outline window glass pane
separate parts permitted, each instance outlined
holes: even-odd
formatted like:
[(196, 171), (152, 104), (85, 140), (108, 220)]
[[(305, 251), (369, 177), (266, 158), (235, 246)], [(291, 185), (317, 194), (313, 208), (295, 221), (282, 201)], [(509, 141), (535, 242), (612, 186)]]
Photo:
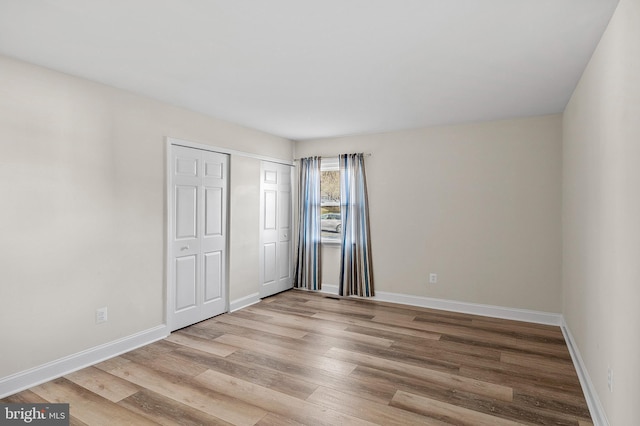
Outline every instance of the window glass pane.
[(321, 173), (321, 220), (322, 242), (340, 242), (340, 238), (342, 227), (340, 209), (340, 187), (339, 170), (323, 170)]

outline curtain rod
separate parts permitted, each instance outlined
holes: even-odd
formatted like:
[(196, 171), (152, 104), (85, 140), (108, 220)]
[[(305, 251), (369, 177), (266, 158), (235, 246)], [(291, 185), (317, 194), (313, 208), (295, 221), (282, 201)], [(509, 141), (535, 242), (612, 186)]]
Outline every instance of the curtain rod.
[[(336, 160), (339, 156), (340, 155), (336, 155), (334, 156), (322, 156), (320, 157), (321, 159), (326, 158), (336, 158)], [(363, 156), (366, 157), (371, 157), (372, 155), (372, 153), (363, 153)], [(298, 161), (302, 158), (296, 158), (292, 161)]]

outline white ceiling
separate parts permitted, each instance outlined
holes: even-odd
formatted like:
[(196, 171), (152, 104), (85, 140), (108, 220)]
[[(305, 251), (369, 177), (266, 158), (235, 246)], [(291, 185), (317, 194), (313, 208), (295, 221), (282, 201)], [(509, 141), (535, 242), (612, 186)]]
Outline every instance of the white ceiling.
[(136, 92), (179, 106), (295, 140), (353, 134), (379, 132), (436, 125), (562, 112), (615, 8), (617, 0), (99, 0), (0, 0), (0, 53), (57, 70)]

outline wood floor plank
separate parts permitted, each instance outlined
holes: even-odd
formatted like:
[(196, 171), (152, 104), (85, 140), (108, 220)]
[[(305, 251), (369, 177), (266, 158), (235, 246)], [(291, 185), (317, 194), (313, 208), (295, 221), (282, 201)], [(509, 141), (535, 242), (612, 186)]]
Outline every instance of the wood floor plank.
[(385, 310), (378, 305), (373, 305), (370, 307), (364, 307), (348, 302), (329, 299), (313, 299), (305, 302), (304, 306), (321, 311), (332, 312), (370, 320), (380, 313), (386, 312)]
[(365, 333), (354, 332), (349, 330), (338, 331), (334, 330), (326, 330), (313, 333), (315, 334), (320, 334), (328, 337), (332, 337), (347, 340), (351, 342), (356, 342), (365, 343), (371, 345), (386, 347), (390, 347), (394, 342), (393, 340), (372, 335)]
[(417, 355), (392, 348), (367, 345), (356, 342), (352, 342), (348, 340), (331, 338), (310, 334), (304, 338), (305, 341), (316, 342), (323, 346), (329, 345), (333, 348), (370, 355), (381, 358), (404, 363), (408, 365), (415, 365), (421, 367), (444, 372), (457, 373), (460, 366), (453, 358), (433, 358)]
[[(155, 354), (149, 352), (137, 350), (121, 355), (131, 361), (138, 364), (143, 365), (160, 373), (166, 373), (172, 375), (179, 376), (185, 379), (194, 377), (207, 369), (207, 367), (193, 363), (183, 363), (176, 361), (173, 356), (174, 352), (184, 347), (180, 345), (176, 345), (176, 349), (171, 352), (162, 352)], [(122, 367), (125, 368), (132, 366), (132, 364), (128, 364)], [(111, 369), (110, 374), (115, 370), (122, 370), (120, 369)]]
[(492, 321), (491, 319), (473, 319), (471, 324), (474, 328), (483, 329), (494, 331), (500, 331), (510, 333), (516, 333), (520, 335), (537, 336), (563, 340), (564, 337), (559, 326), (547, 326), (542, 328), (537, 324), (533, 324), (514, 321)]
[(223, 315), (215, 318), (213, 322), (220, 322), (233, 325), (238, 325), (252, 328), (253, 330), (257, 330), (286, 337), (297, 338), (303, 338), (307, 333), (302, 331), (287, 327), (277, 326), (267, 324), (256, 321), (241, 318), (230, 315)]
[(561, 392), (551, 392), (547, 390), (539, 388), (532, 388), (528, 389), (518, 389), (514, 395), (514, 401), (518, 406), (532, 409), (539, 413), (544, 412), (553, 414), (551, 415), (565, 414), (578, 419), (586, 420), (590, 420), (590, 413), (583, 397)]
[(502, 351), (500, 358), (500, 362), (510, 364), (515, 366), (534, 370), (537, 372), (543, 373), (547, 372), (554, 375), (561, 375), (577, 379), (577, 374), (572, 364), (563, 361), (556, 358), (545, 357), (538, 355)]
[[(259, 343), (273, 344), (286, 348), (303, 352), (318, 353), (318, 349), (306, 347), (302, 339), (283, 336), (271, 333), (266, 333), (262, 331), (251, 328), (248, 324), (240, 325), (236, 325), (220, 322), (215, 322), (217, 318), (197, 324), (203, 329), (208, 328), (216, 331), (215, 336), (211, 337), (211, 341), (226, 334), (230, 334), (251, 339)], [(190, 332), (191, 326), (187, 329), (182, 329), (186, 332)]]
[(367, 367), (359, 366), (349, 377), (358, 378), (374, 386), (385, 386), (389, 383), (393, 383), (396, 389), (472, 410), (478, 412), (501, 417), (530, 424), (553, 425), (569, 424), (575, 426), (575, 420), (589, 417), (576, 406), (555, 401), (533, 398), (531, 396), (514, 393), (514, 400), (507, 402), (484, 396), (451, 388), (445, 384), (436, 384), (414, 377), (408, 377)]
[(440, 342), (432, 344), (431, 342), (419, 344), (403, 342), (395, 342), (389, 350), (396, 351), (401, 355), (420, 357), (437, 360), (448, 360), (448, 362), (459, 367), (463, 365), (476, 366), (480, 367), (485, 366), (494, 365), (499, 361), (500, 355), (500, 351), (493, 351), (486, 354), (479, 354), (469, 351), (461, 351), (453, 349)]
[(318, 405), (326, 407), (360, 419), (387, 426), (426, 425), (434, 425), (441, 426), (445, 424), (439, 420), (423, 416), (419, 414), (383, 404), (378, 404), (350, 394), (323, 387), (319, 387), (307, 400)]
[(116, 356), (116, 357), (109, 359), (94, 365), (95, 367), (104, 371), (108, 372), (113, 369), (121, 367), (131, 362), (131, 361), (121, 356)]
[(167, 362), (196, 364), (202, 367), (204, 371), (211, 369), (236, 377), (294, 396), (301, 398), (305, 398), (309, 395), (314, 392), (318, 385), (308, 380), (304, 380), (304, 376), (296, 376), (284, 373), (280, 370), (268, 368), (253, 362), (243, 362), (243, 358), (237, 357), (232, 359), (228, 357), (224, 358), (207, 356), (198, 351), (193, 350), (189, 348), (184, 348), (177, 351), (169, 356), (165, 355)]
[[(250, 365), (258, 365), (261, 367), (268, 368), (283, 375), (307, 382), (316, 386), (323, 386), (342, 391), (355, 394), (371, 401), (386, 404), (391, 400), (396, 389), (391, 385), (388, 386), (380, 385), (373, 386), (369, 383), (357, 379), (353, 379), (352, 375), (347, 376), (334, 373), (316, 368), (310, 365), (298, 364), (299, 365), (289, 363), (285, 360), (264, 355), (249, 352), (242, 350), (236, 352), (230, 356), (233, 360)], [(301, 393), (295, 396), (302, 398), (308, 396)]]
[(436, 383), (443, 383), (455, 388), (506, 401), (511, 401), (513, 397), (513, 390), (512, 388), (488, 382), (469, 378), (424, 368), (386, 359), (375, 357), (369, 355), (347, 351), (336, 348), (332, 348), (327, 352), (327, 356), (333, 357), (355, 363), (372, 367), (395, 372), (400, 374), (416, 376), (422, 379)]
[(392, 401), (392, 405), (418, 413), (440, 419), (447, 422), (456, 422), (453, 424), (468, 426), (520, 426), (524, 424), (500, 418), (438, 401), (401, 391), (398, 391)]
[(416, 315), (406, 313), (382, 312), (384, 313), (378, 313), (372, 320), (372, 321), (381, 323), (385, 323), (390, 321), (390, 320), (402, 322), (412, 322), (416, 319)]
[(5, 403), (13, 403), (17, 404), (28, 403), (46, 403), (51, 401), (46, 400), (35, 393), (31, 390), (25, 390), (8, 396), (0, 401), (0, 402)]
[(224, 358), (234, 352), (236, 348), (211, 340), (189, 335), (189, 334), (179, 331), (172, 334), (166, 338), (166, 340), (174, 343), (216, 355)]
[[(264, 321), (268, 323), (296, 329), (309, 333), (320, 334), (327, 336), (343, 338), (352, 341), (357, 341), (370, 344), (388, 347), (393, 344), (393, 340), (370, 334), (354, 332), (350, 330), (346, 330), (349, 325), (336, 323), (336, 325), (326, 321), (320, 321), (314, 318), (303, 318), (293, 315), (286, 316), (282, 315), (278, 316), (274, 316), (270, 319)], [(331, 324), (331, 326), (326, 325)]]
[(257, 304), (237, 312), (239, 313), (246, 311), (256, 313), (261, 313), (270, 317), (267, 321), (278, 325), (285, 325), (291, 327), (304, 329), (306, 331), (317, 332), (324, 329), (343, 330), (348, 326), (342, 323), (319, 320), (311, 316), (304, 316), (291, 313), (284, 313), (270, 307), (270, 309), (266, 308), (263, 305)]
[[(502, 351), (493, 347), (479, 346), (475, 344), (471, 344), (451, 341), (446, 339), (442, 339), (442, 335), (438, 341), (424, 341), (420, 344), (413, 345), (408, 346), (409, 349), (419, 350), (425, 347), (432, 348), (444, 351), (448, 353), (466, 355), (483, 358), (489, 360), (499, 361)], [(408, 347), (401, 341), (400, 341), (391, 346), (397, 346), (401, 348)]]
[(90, 391), (64, 378), (60, 378), (32, 388), (33, 392), (52, 403), (69, 403), (70, 407), (70, 415), (87, 424), (108, 424), (146, 426), (155, 425), (155, 422), (151, 421), (144, 417), (125, 409), (110, 401), (97, 395)]
[(322, 407), (297, 398), (256, 385), (250, 382), (234, 378), (208, 369), (195, 379), (204, 386), (216, 391), (258, 406), (266, 411), (270, 411), (290, 419), (306, 424), (329, 425), (329, 426), (346, 424), (353, 425), (371, 425), (375, 424)]
[(541, 342), (523, 341), (515, 337), (484, 330), (477, 330), (462, 326), (432, 324), (427, 322), (415, 321), (408, 323), (402, 321), (388, 320), (388, 323), (392, 324), (442, 334), (441, 339), (447, 339), (477, 343), (482, 343), (489, 347), (500, 349), (516, 349), (525, 350), (529, 352), (564, 357), (569, 356), (566, 346), (557, 341), (551, 343), (545, 342)]
[(178, 424), (182, 426), (199, 426), (203, 425), (212, 426), (228, 426), (233, 424), (186, 405), (179, 402), (156, 393), (150, 390), (145, 389), (134, 394), (119, 402), (118, 405), (146, 417), (160, 425), (171, 426)]
[(292, 362), (307, 365), (311, 365), (316, 368), (343, 375), (347, 375), (355, 369), (356, 364), (340, 361), (322, 356), (315, 356), (298, 352), (294, 350), (284, 349), (275, 345), (265, 344), (256, 345), (254, 341), (243, 337), (231, 335), (224, 335), (214, 340), (228, 345), (259, 352), (268, 355), (273, 355), (277, 357), (287, 357)]
[(139, 391), (139, 387), (95, 367), (89, 367), (66, 375), (65, 378), (113, 402), (117, 402)]
[(171, 377), (160, 373), (150, 368), (135, 363), (111, 371), (111, 373), (147, 389), (223, 420), (236, 425), (253, 425), (263, 417), (267, 411), (245, 402), (228, 397), (224, 394), (215, 393), (202, 388), (193, 386), (187, 383), (182, 383)]
[(406, 328), (401, 326), (391, 326), (387, 324), (370, 322), (370, 320), (363, 320), (336, 313), (328, 313), (320, 312), (313, 315), (313, 318), (315, 318), (326, 321), (334, 321), (357, 326), (370, 328), (376, 330), (385, 331), (402, 335), (407, 335), (421, 338), (438, 340), (441, 334)]
[(460, 376), (482, 381), (486, 381), (496, 383), (503, 383), (507, 386), (517, 386), (522, 389), (540, 388), (546, 391), (553, 391), (566, 394), (581, 395), (582, 391), (579, 383), (569, 382), (565, 380), (560, 380), (560, 378), (540, 377), (534, 374), (530, 374), (525, 370), (521, 369), (517, 372), (507, 372), (503, 370), (462, 366), (459, 372)]
[(289, 418), (270, 412), (261, 419), (255, 426), (306, 426), (301, 423)]

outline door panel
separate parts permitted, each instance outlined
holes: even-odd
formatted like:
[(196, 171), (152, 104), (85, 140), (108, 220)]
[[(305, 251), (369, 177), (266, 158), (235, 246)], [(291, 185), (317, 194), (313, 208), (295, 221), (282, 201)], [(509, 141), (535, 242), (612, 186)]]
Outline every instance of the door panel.
[(177, 312), (188, 308), (192, 308), (196, 306), (197, 265), (197, 261), (196, 256), (191, 255), (178, 258), (175, 261), (175, 272), (176, 303), (175, 308)]
[(204, 273), (205, 289), (205, 303), (219, 299), (221, 297), (222, 277), (222, 252), (217, 251), (204, 254), (205, 261), (204, 264), (205, 269)]
[(275, 282), (276, 278), (277, 265), (276, 264), (276, 243), (268, 243), (264, 245), (264, 284), (270, 284)]
[(223, 195), (223, 191), (222, 188), (205, 188), (205, 236), (221, 236), (223, 232), (222, 231), (223, 213), (222, 208), (224, 204), (222, 199)]
[(260, 297), (265, 297), (285, 290), (292, 287), (292, 272), (291, 222), (292, 196), (291, 198), (292, 178), (292, 167), (277, 163), (262, 161), (261, 173), (261, 244), (263, 248), (261, 255), (261, 276)]
[(271, 170), (267, 169), (265, 170), (264, 171), (264, 183), (271, 184), (277, 184), (277, 170)]
[(290, 191), (286, 190), (280, 190), (279, 193), (280, 202), (279, 209), (279, 220), (280, 230), (284, 231), (289, 229), (291, 225), (291, 195)]
[(174, 260), (168, 264), (174, 269), (167, 274), (173, 282), (169, 284), (167, 322), (172, 331), (227, 311), (226, 286), (226, 247), (227, 175), (228, 155), (178, 146), (172, 146), (171, 178), (172, 192), (171, 253)]
[(175, 212), (176, 228), (176, 240), (191, 238), (196, 238), (197, 231), (196, 227), (197, 219), (197, 186), (176, 186), (175, 190), (176, 206)]
[[(291, 256), (283, 255), (279, 257), (279, 277), (281, 280), (286, 279), (291, 277)], [(291, 251), (290, 244), (288, 241), (281, 241), (280, 245), (282, 253), (288, 253)]]
[(188, 155), (187, 156), (177, 155), (175, 163), (175, 172), (176, 176), (189, 177), (196, 177), (198, 173), (198, 159), (192, 156)]
[(276, 223), (277, 216), (277, 212), (276, 208), (277, 204), (277, 191), (268, 190), (264, 192), (264, 230), (271, 231), (276, 229), (277, 221)]
[(213, 159), (205, 159), (205, 177), (210, 177), (219, 179), (223, 179), (224, 166), (223, 162)]

